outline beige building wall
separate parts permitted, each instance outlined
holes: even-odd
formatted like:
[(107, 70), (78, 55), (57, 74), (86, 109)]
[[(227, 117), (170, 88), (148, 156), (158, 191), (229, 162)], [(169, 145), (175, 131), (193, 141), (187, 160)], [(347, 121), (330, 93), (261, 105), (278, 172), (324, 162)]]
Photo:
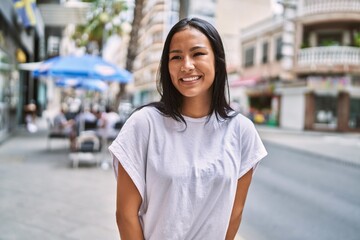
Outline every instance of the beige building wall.
[(164, 41), (171, 26), (178, 21), (178, 5), (177, 0), (145, 0), (144, 4), (143, 15), (139, 32), (139, 49), (134, 64), (134, 83), (131, 89), (131, 93), (134, 97), (133, 102), (136, 106), (159, 100), (160, 96), (157, 91), (156, 84), (156, 79)]
[(238, 72), (241, 65), (241, 55), (240, 32), (241, 29), (261, 20), (269, 17), (273, 15), (271, 0), (218, 0), (217, 3), (215, 18), (215, 24), (219, 32), (222, 37), (225, 49), (227, 64), (230, 72), (234, 71)]

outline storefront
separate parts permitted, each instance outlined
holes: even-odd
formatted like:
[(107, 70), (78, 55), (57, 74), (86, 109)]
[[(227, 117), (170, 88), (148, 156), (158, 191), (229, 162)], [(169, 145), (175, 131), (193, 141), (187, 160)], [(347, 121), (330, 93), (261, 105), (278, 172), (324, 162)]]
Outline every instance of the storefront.
[[(231, 96), (232, 96), (231, 101), (237, 103), (241, 112), (248, 116), (252, 121), (258, 124), (274, 125), (278, 125), (278, 118), (280, 103), (280, 96), (274, 93), (274, 84), (264, 80), (260, 78), (249, 78), (247, 79), (242, 79), (230, 82), (230, 86)], [(243, 95), (245, 95), (247, 99), (245, 101)]]
[[(0, 3), (0, 143), (19, 125), (23, 123), (24, 117), (24, 106), (29, 103), (30, 98), (38, 102), (38, 93), (39, 85), (36, 80), (32, 77), (30, 71), (22, 71), (18, 69), (18, 64), (29, 62), (38, 61), (40, 56), (39, 53), (42, 48), (39, 44), (39, 40), (42, 36), (43, 26), (41, 19), (36, 18), (33, 25), (25, 25), (23, 19), (15, 9), (15, 2), (10, 0), (2, 0)], [(25, 4), (32, 4), (30, 1)]]
[(304, 79), (306, 85), (302, 87), (292, 88), (284, 88), (276, 90), (282, 95), (281, 110), (281, 126), (288, 128), (323, 131), (336, 131), (341, 132), (360, 131), (360, 86), (358, 77), (354, 76), (347, 76), (336, 75), (332, 76), (309, 76)]
[(6, 138), (10, 131), (16, 127), (17, 119), (17, 109), (19, 106), (19, 102), (20, 94), (19, 89), (20, 85), (18, 75), (19, 77), (18, 71), (15, 70), (15, 60), (16, 56), (9, 54), (9, 51), (6, 52), (5, 49), (10, 49), (14, 46), (8, 43), (8, 35), (6, 35), (0, 26), (0, 143)]
[(309, 105), (310, 111), (312, 108), (314, 113), (313, 118), (313, 125), (309, 124), (309, 128), (316, 130), (350, 131), (359, 131), (360, 129), (359, 119), (360, 115), (360, 93), (359, 95), (360, 88), (356, 85), (357, 80), (355, 76), (343, 76), (339, 75), (337, 76), (309, 76), (307, 79), (307, 86), (311, 93), (308, 100), (313, 103), (313, 106)]
[(8, 101), (9, 81), (10, 77), (11, 69), (7, 55), (0, 48), (0, 141), (1, 141), (6, 137), (9, 127), (9, 106), (7, 102)]

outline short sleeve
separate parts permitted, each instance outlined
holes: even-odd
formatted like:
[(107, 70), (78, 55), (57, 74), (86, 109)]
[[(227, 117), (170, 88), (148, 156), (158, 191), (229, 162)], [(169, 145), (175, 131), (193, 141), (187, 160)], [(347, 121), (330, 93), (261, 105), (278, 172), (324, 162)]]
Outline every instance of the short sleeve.
[(240, 128), (240, 135), (241, 157), (241, 161), (239, 173), (238, 178), (240, 178), (247, 172), (252, 168), (255, 168), (260, 161), (262, 159), (268, 154), (263, 143), (253, 123), (247, 118), (241, 115)]
[(125, 123), (117, 137), (109, 147), (109, 150), (113, 157), (113, 164), (116, 178), (118, 173), (118, 165), (120, 161), (120, 163), (128, 174), (137, 188), (144, 202), (145, 193), (146, 165), (148, 143), (149, 129), (149, 125), (147, 121), (146, 117), (143, 111), (139, 110), (132, 115)]

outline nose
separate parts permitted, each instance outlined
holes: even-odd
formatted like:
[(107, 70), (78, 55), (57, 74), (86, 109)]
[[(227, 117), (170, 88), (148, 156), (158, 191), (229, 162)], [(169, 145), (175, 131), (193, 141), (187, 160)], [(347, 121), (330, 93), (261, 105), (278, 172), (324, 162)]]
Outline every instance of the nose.
[(185, 57), (183, 61), (183, 65), (182, 65), (180, 70), (184, 72), (190, 71), (194, 70), (195, 67), (193, 62), (192, 59), (188, 58), (190, 57)]

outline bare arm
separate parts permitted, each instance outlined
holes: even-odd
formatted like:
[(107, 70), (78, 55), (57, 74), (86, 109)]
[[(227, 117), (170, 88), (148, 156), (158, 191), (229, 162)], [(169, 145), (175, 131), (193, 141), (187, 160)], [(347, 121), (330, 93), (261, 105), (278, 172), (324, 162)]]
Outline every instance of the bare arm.
[(142, 202), (141, 196), (132, 180), (119, 162), (118, 167), (117, 189), (116, 212), (116, 219), (118, 227), (120, 234), (121, 240), (143, 240), (144, 238), (138, 215), (139, 209)]
[(226, 236), (225, 240), (233, 240), (235, 237), (241, 222), (242, 215), (247, 195), (248, 191), (251, 181), (252, 177), (253, 169), (250, 169), (246, 174), (241, 177), (238, 181), (234, 204), (230, 219), (229, 227), (228, 227)]

